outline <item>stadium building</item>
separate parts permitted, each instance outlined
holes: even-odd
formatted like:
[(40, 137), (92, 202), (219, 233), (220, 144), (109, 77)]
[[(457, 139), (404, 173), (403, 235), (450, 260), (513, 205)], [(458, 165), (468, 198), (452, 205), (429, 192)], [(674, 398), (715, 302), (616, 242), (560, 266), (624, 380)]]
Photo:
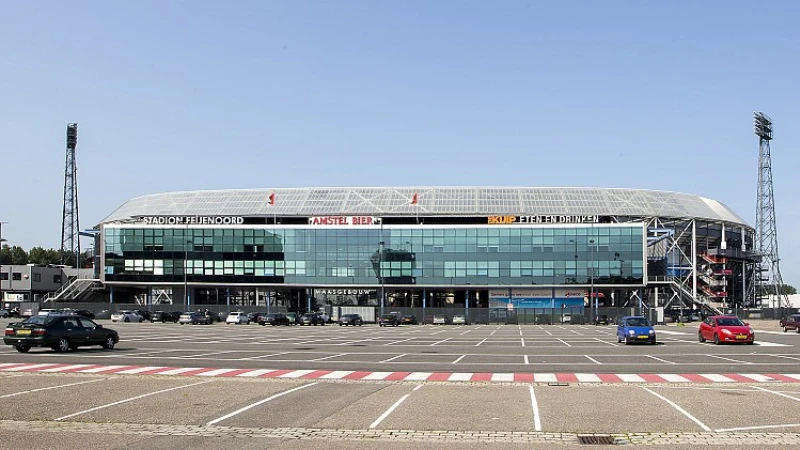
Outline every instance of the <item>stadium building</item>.
[(759, 261), (750, 251), (755, 230), (727, 206), (717, 201), (683, 193), (631, 189), (471, 187), (319, 188), (224, 190), (161, 193), (130, 199), (96, 226), (97, 275), (112, 303), (171, 303), (189, 308), (205, 305), (275, 306), (300, 311), (324, 305), (341, 306), (464, 308), (576, 308), (603, 306), (664, 306), (719, 307), (729, 303), (743, 305), (754, 302), (753, 278)]

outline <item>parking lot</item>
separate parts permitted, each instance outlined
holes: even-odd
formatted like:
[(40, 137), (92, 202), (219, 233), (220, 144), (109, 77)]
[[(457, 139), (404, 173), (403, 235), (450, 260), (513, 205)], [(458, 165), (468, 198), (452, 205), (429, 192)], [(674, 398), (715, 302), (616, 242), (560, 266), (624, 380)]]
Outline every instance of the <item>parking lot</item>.
[(800, 362), (800, 334), (782, 332), (770, 323), (756, 328), (756, 346), (716, 345), (698, 342), (695, 327), (657, 326), (659, 345), (625, 345), (616, 342), (615, 326), (571, 325), (532, 325), (408, 326), (380, 328), (374, 325), (359, 327), (319, 326), (264, 327), (256, 325), (191, 325), (136, 323), (113, 323), (100, 321), (120, 332), (121, 341), (112, 353), (90, 348), (58, 355), (50, 349), (33, 349), (28, 355), (19, 355), (8, 345), (0, 350), (3, 361), (51, 362), (56, 358), (76, 361), (97, 360), (105, 364), (132, 364), (156, 366), (191, 366), (239, 368), (429, 372), (480, 372), (615, 373), (647, 374), (658, 373), (795, 373)]
[[(0, 437), (19, 432), (98, 434), (116, 435), (131, 448), (171, 448), (163, 439), (215, 438), (218, 446), (228, 439), (301, 440), (313, 449), (320, 442), (372, 441), (409, 443), (402, 448), (428, 448), (432, 445), (502, 444), (531, 446), (578, 445), (579, 434), (600, 434), (617, 443), (657, 445), (679, 443), (703, 445), (723, 439), (739, 445), (800, 444), (800, 373), (799, 335), (782, 333), (773, 324), (756, 325), (758, 346), (699, 344), (694, 327), (657, 327), (660, 345), (624, 345), (616, 342), (614, 326), (572, 325), (531, 326), (505, 325), (362, 327), (264, 327), (256, 325), (193, 325), (100, 322), (119, 331), (122, 340), (114, 351), (90, 348), (63, 353), (41, 348), (22, 355), (5, 345), (0, 351), (0, 398), (12, 403), (24, 398), (24, 406), (0, 410)], [(207, 443), (197, 448), (219, 448)]]

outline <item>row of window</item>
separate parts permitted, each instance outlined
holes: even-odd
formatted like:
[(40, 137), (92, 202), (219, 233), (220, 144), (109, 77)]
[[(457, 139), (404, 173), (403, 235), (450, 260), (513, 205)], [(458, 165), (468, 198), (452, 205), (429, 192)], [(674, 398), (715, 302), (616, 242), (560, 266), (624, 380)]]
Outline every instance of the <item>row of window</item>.
[[(12, 272), (11, 281), (22, 281), (22, 273), (18, 272)], [(31, 276), (33, 282), (42, 282), (42, 273), (33, 273)], [(0, 280), (4, 281), (8, 281), (9, 279), (8, 273), (0, 273)], [(53, 283), (61, 283), (61, 275), (53, 275)]]

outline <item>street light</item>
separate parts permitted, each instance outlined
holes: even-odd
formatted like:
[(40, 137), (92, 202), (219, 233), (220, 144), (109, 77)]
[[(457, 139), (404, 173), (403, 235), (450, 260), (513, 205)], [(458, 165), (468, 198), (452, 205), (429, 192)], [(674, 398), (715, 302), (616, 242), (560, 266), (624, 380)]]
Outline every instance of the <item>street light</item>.
[[(6, 222), (0, 221), (0, 249), (2, 249), (3, 243), (8, 241), (6, 239), (2, 238), (2, 228), (3, 224), (7, 224), (9, 222)], [(0, 280), (0, 301), (4, 301), (4, 299), (2, 291), (2, 285)], [(2, 272), (2, 260), (0, 257), (0, 275)], [(9, 285), (10, 287), (11, 279), (12, 275), (9, 275)]]
[(594, 290), (594, 245), (595, 241), (592, 239), (589, 240), (591, 255), (590, 280), (591, 287), (590, 290), (590, 299), (593, 300), (595, 317), (599, 316), (598, 306), (598, 302)]
[(189, 245), (193, 242), (188, 239), (188, 233), (187, 235), (185, 250), (184, 271), (184, 287), (185, 303), (188, 311), (190, 308), (190, 298), (188, 288), (188, 276), (187, 278), (189, 264), (188, 263), (188, 253)]
[(381, 291), (380, 298), (380, 314), (382, 318), (384, 311), (385, 295), (385, 291), (383, 271), (383, 266), (382, 268), (384, 249), (385, 243), (382, 239), (379, 243), (380, 244), (379, 253), (379, 263), (378, 272), (380, 284)]

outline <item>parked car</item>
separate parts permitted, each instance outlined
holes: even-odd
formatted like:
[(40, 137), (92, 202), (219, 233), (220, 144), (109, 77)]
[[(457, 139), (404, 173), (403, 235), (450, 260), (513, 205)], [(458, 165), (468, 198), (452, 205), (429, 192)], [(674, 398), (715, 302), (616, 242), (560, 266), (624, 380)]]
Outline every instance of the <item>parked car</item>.
[(300, 318), (299, 324), (302, 325), (315, 325), (313, 326), (320, 325), (325, 325), (325, 320), (321, 315), (314, 313), (304, 313)]
[(595, 317), (594, 324), (597, 325), (608, 325), (613, 323), (613, 320), (607, 315), (603, 314)]
[(246, 312), (230, 312), (226, 319), (226, 324), (245, 324), (250, 325), (250, 319)]
[(120, 321), (121, 322), (142, 322), (143, 318), (132, 310), (124, 310), (116, 312), (111, 315), (111, 321), (114, 322)]
[(404, 315), (400, 317), (400, 322), (401, 324), (416, 325), (418, 324), (418, 320), (415, 315), (411, 314), (407, 314), (409, 315)]
[(95, 323), (90, 319), (77, 315), (51, 314), (49, 315), (33, 316), (22, 322), (7, 324), (4, 335), (4, 344), (13, 346), (18, 352), (26, 353), (33, 347), (50, 347), (59, 352), (64, 352), (75, 349), (81, 346), (98, 345), (111, 350), (119, 341), (119, 334), (114, 330)]
[(272, 325), (270, 326), (290, 325), (290, 320), (285, 314), (281, 313), (271, 313), (259, 315), (258, 322), (261, 326)]
[(739, 342), (752, 345), (755, 339), (754, 331), (748, 324), (741, 321), (737, 316), (725, 315), (707, 317), (700, 325), (698, 332), (698, 338), (700, 342), (712, 341), (716, 344), (731, 342), (737, 343)]
[(467, 320), (465, 315), (459, 315), (461, 314), (457, 315), (454, 315), (451, 322), (454, 325), (465, 325), (467, 324)]
[(7, 318), (11, 316), (10, 310), (4, 309), (0, 309), (0, 317), (3, 318)]
[(211, 324), (213, 319), (209, 316), (202, 312), (190, 311), (192, 312), (186, 312), (181, 314), (178, 321), (181, 324), (194, 324), (192, 325), (201, 324)]
[(396, 314), (384, 314), (379, 319), (378, 323), (380, 327), (390, 326), (394, 327), (399, 326), (400, 322)]
[(259, 318), (264, 315), (268, 313), (264, 312), (248, 312), (247, 315), (251, 323), (259, 323)]
[(784, 333), (791, 329), (795, 330), (796, 333), (800, 333), (800, 314), (793, 314), (780, 320), (780, 325), (783, 329)]
[(441, 315), (434, 315), (432, 320), (432, 324), (435, 325), (444, 325), (448, 323), (449, 321), (447, 315), (443, 315), (439, 314)]
[(339, 317), (338, 322), (340, 326), (363, 326), (363, 321), (362, 317), (358, 314), (346, 314)]
[(288, 312), (284, 315), (289, 319), (290, 325), (295, 325), (299, 324), (299, 315), (295, 312)]
[(37, 315), (41, 315), (46, 316), (46, 315), (55, 314), (59, 313), (59, 310), (55, 309), (40, 309), (39, 311), (38, 309)]
[(624, 316), (619, 321), (617, 327), (617, 338), (618, 342), (625, 342), (626, 345), (635, 342), (646, 342), (654, 345), (657, 343), (656, 332), (646, 317), (642, 316)]
[(142, 321), (149, 321), (152, 315), (152, 313), (148, 310), (137, 309), (132, 311), (139, 315), (142, 319)]
[(177, 323), (180, 317), (181, 313), (172, 311), (156, 311), (151, 314), (150, 319), (151, 323), (159, 322), (166, 323), (168, 322)]
[(561, 317), (561, 323), (571, 323), (571, 314), (569, 313), (563, 313)]
[(88, 310), (82, 309), (77, 309), (66, 308), (64, 309), (59, 310), (59, 311), (64, 314), (71, 314), (78, 315), (91, 319), (95, 319), (95, 314), (92, 312)]

